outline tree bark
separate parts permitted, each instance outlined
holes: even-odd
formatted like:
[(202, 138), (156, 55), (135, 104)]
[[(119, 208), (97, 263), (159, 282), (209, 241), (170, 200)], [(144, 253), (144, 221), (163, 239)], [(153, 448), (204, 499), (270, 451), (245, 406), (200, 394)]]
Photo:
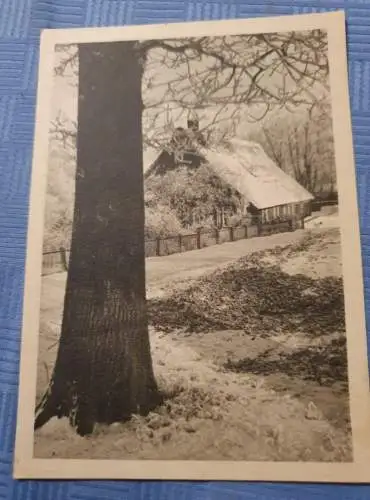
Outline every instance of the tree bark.
[(79, 99), (75, 201), (70, 262), (66, 290), (60, 343), (55, 367), (49, 389), (36, 412), (35, 428), (40, 427), (52, 417), (68, 416), (80, 435), (90, 434), (96, 422), (109, 423), (126, 420), (134, 413), (146, 414), (162, 401), (153, 374), (146, 313), (145, 278), (144, 213), (141, 122), (142, 110), (141, 84), (143, 64), (135, 42), (111, 43), (79, 45)]

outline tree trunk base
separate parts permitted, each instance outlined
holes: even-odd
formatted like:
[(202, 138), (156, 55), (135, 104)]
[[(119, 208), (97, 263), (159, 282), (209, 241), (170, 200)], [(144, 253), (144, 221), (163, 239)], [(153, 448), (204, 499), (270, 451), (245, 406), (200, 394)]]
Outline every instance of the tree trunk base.
[(46, 395), (38, 406), (36, 412), (34, 424), (34, 430), (41, 428), (50, 420), (54, 417), (61, 418), (65, 417), (69, 419), (71, 427), (76, 429), (77, 434), (81, 436), (86, 436), (92, 434), (96, 423), (110, 425), (117, 422), (128, 422), (134, 414), (145, 416), (163, 403), (164, 399), (163, 395), (159, 391), (155, 391), (147, 398), (146, 404), (138, 406), (135, 411), (125, 406), (123, 400), (112, 405), (112, 401), (106, 401), (100, 405), (100, 411), (96, 412), (86, 403), (82, 401), (77, 405), (63, 408), (55, 403), (56, 399), (52, 394)]

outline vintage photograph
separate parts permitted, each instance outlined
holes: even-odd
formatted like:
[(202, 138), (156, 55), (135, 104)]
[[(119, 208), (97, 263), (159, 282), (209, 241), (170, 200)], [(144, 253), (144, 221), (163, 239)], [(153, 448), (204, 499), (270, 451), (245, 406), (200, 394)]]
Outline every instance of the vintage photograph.
[(321, 27), (286, 29), (275, 30), (106, 41), (58, 43), (53, 46), (46, 171), (42, 231), (39, 312), (37, 330), (37, 375), (34, 411), (33, 457), (39, 459), (201, 461), (320, 463), (354, 463), (354, 455), (348, 367), (348, 334), (343, 266), (342, 200), (338, 184), (328, 31)]

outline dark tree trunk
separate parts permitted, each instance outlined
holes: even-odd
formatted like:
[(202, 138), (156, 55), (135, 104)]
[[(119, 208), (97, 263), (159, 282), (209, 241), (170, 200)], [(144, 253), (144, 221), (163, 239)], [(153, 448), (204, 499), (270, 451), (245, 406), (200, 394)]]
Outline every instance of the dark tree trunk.
[(79, 45), (79, 98), (75, 208), (70, 259), (61, 336), (57, 360), (49, 389), (36, 412), (35, 428), (42, 426), (53, 416), (68, 416), (80, 435), (91, 433), (96, 422), (110, 423), (127, 419), (134, 413), (146, 414), (162, 401), (153, 374), (146, 314), (145, 280), (144, 212), (141, 122), (142, 109), (141, 88), (142, 64), (135, 41), (112, 43)]

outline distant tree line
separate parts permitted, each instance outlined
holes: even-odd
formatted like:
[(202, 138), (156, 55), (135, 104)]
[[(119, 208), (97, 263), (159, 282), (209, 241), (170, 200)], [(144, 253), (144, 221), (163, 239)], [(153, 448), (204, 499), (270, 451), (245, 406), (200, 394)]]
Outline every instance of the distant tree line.
[(245, 132), (247, 138), (259, 142), (267, 153), (281, 169), (291, 175), (304, 187), (318, 198), (334, 197), (337, 192), (336, 174), (331, 112), (330, 104), (327, 99), (317, 101), (312, 108), (304, 108), (295, 113), (282, 109), (274, 112), (262, 123)]

